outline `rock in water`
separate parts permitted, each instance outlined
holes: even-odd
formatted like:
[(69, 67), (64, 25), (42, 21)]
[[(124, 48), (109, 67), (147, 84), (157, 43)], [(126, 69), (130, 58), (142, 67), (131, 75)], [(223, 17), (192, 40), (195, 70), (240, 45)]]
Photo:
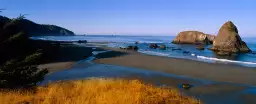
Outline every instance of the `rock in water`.
[(211, 50), (216, 51), (233, 52), (231, 53), (242, 52), (250, 52), (251, 50), (247, 47), (246, 43), (242, 41), (238, 33), (238, 30), (236, 26), (230, 21), (229, 21), (225, 23), (220, 29), (218, 33), (218, 34), (214, 40), (213, 45), (211, 49)]
[(177, 44), (194, 44), (198, 43), (203, 44), (209, 44), (210, 42), (207, 36), (207, 35), (202, 32), (196, 31), (182, 31), (184, 32), (180, 32), (176, 38), (172, 41), (172, 43)]
[(130, 50), (138, 51), (136, 50), (138, 50), (138, 47), (136, 46), (129, 46), (125, 49)]
[(162, 50), (166, 50), (166, 46), (164, 45), (159, 45), (159, 49)]
[(193, 85), (187, 84), (182, 84), (182, 88), (186, 90), (190, 89), (192, 86)]
[(200, 50), (204, 50), (205, 49), (203, 45), (198, 45), (197, 44), (196, 49)]
[(154, 49), (158, 48), (158, 45), (154, 43), (151, 43), (149, 47), (149, 48), (153, 48)]
[(87, 43), (87, 40), (79, 40), (78, 43)]

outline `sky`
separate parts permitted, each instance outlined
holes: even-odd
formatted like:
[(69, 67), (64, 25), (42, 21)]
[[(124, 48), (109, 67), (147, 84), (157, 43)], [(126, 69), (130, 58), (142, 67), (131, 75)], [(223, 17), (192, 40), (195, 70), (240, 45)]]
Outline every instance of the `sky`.
[(52, 24), (64, 27), (78, 34), (98, 34), (102, 35), (106, 34), (127, 35), (175, 35), (181, 31), (190, 30), (196, 30), (211, 34), (217, 34), (221, 25), (230, 20), (237, 26), (241, 36), (256, 36), (256, 0), (0, 0), (0, 9), (2, 8), (6, 9), (0, 14), (9, 17), (15, 17), (21, 14), (30, 14), (25, 17), (35, 22), (42, 24)]

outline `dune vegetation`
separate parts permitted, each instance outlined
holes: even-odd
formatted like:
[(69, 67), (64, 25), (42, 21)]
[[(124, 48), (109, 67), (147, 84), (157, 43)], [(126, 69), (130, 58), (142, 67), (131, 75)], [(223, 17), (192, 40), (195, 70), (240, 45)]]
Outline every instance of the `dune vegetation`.
[(91, 78), (91, 79), (71, 81), (65, 81), (53, 83), (49, 84), (45, 86), (37, 87), (34, 92), (26, 91), (0, 91), (0, 100), (1, 104), (200, 104), (200, 101), (193, 98), (182, 95), (178, 90), (174, 88), (160, 87), (156, 87), (152, 85), (146, 84), (138, 80), (111, 79), (97, 78)]

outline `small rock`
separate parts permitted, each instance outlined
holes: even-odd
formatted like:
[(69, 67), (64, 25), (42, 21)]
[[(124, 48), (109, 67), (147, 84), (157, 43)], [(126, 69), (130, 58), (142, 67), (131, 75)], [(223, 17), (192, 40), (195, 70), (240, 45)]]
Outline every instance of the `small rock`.
[(183, 51), (184, 54), (189, 54), (191, 52), (187, 51)]
[(137, 42), (136, 40), (135, 44), (139, 44), (138, 40)]
[(172, 51), (179, 50), (183, 50), (179, 48), (175, 48), (177, 49), (172, 49)]
[(182, 84), (182, 88), (187, 90), (191, 88), (193, 86), (189, 84)]
[(199, 45), (195, 48), (199, 50), (204, 50), (205, 49), (203, 45)]
[(79, 40), (78, 43), (87, 43), (87, 40)]
[(158, 45), (154, 43), (150, 44), (149, 48), (153, 48), (154, 49), (158, 48)]
[(130, 50), (138, 51), (136, 50), (138, 50), (138, 47), (136, 46), (129, 46), (125, 49)]
[(159, 49), (164, 50), (166, 50), (166, 46), (164, 45), (159, 45)]

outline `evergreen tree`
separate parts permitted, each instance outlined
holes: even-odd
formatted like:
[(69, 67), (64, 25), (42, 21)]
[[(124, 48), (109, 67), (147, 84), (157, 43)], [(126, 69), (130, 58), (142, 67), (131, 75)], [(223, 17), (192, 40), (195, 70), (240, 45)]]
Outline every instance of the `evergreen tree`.
[(32, 41), (31, 41), (25, 31), (22, 30), (22, 26), (20, 22), (21, 20), (25, 18), (24, 15), (21, 15), (17, 18), (15, 18), (8, 21), (3, 21), (5, 20), (0, 19), (0, 51), (0, 58), (1, 56), (0, 63), (1, 67), (0, 68), (0, 88), (7, 88), (11, 89), (16, 88), (25, 88), (34, 86), (38, 82), (43, 80), (44, 76), (44, 75), (48, 73), (48, 69), (38, 70), (37, 65), (40, 60), (43, 51), (38, 49), (34, 47)]

